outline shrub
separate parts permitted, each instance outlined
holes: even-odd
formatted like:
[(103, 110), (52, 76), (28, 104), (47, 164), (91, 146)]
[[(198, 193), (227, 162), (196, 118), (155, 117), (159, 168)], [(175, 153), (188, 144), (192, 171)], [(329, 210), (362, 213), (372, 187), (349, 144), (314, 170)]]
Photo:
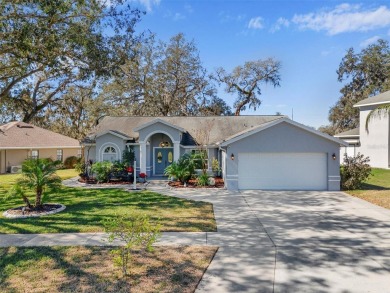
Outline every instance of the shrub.
[(110, 178), (111, 171), (113, 166), (113, 163), (105, 161), (103, 162), (97, 162), (92, 165), (92, 171), (95, 175), (96, 173), (96, 179), (99, 183), (104, 182), (108, 182)]
[(69, 156), (71, 157), (67, 157), (64, 162), (64, 165), (66, 169), (71, 169), (75, 168), (75, 166), (79, 161), (79, 159), (75, 156)]
[(193, 176), (195, 171), (194, 162), (191, 155), (189, 154), (185, 154), (176, 162), (174, 162), (170, 165), (164, 170), (164, 174), (168, 176), (177, 178), (181, 183), (185, 183), (186, 182)]
[(75, 165), (75, 169), (79, 174), (81, 176), (85, 176), (85, 175), (87, 172), (87, 165), (85, 161), (80, 161)]
[(209, 177), (207, 173), (204, 173), (200, 174), (197, 178), (197, 182), (198, 186), (207, 186), (209, 183)]
[(349, 157), (345, 154), (343, 163), (340, 168), (341, 180), (341, 188), (345, 190), (349, 190), (356, 189), (360, 188), (363, 182), (370, 176), (371, 172), (371, 168), (369, 164), (370, 159), (362, 154), (358, 153), (357, 157)]
[(125, 167), (133, 166), (135, 157), (134, 150), (132, 147), (127, 147), (123, 150), (122, 159), (122, 160), (125, 165)]
[[(55, 174), (56, 170), (55, 165), (47, 159), (28, 159), (23, 162), (22, 169), (22, 176), (13, 187), (9, 192), (6, 197), (13, 196), (17, 196), (22, 198), (27, 208), (32, 209), (40, 209), (43, 204), (44, 196), (48, 194), (45, 192), (49, 189), (55, 189), (61, 187), (61, 179)], [(27, 190), (31, 190), (35, 192), (35, 203), (33, 206), (27, 196), (28, 195)]]
[(121, 267), (123, 276), (127, 275), (128, 264), (131, 260), (131, 254), (133, 249), (152, 251), (152, 245), (157, 239), (160, 234), (160, 225), (152, 224), (147, 216), (138, 214), (130, 216), (128, 215), (118, 215), (105, 221), (104, 224), (106, 232), (108, 232), (108, 239), (110, 243), (119, 240), (125, 244), (111, 251), (115, 255), (114, 264)]
[(215, 158), (213, 158), (212, 163), (212, 170), (215, 174), (216, 173), (220, 172), (221, 169), (219, 165), (219, 161)]

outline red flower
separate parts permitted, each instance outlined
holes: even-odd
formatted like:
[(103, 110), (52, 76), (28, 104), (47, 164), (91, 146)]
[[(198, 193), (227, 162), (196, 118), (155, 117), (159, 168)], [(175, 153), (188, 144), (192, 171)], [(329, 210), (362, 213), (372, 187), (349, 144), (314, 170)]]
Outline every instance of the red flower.
[(145, 178), (148, 176), (144, 173), (140, 173), (139, 176), (141, 178)]
[(128, 174), (129, 173), (133, 173), (134, 169), (132, 166), (129, 166), (127, 169)]

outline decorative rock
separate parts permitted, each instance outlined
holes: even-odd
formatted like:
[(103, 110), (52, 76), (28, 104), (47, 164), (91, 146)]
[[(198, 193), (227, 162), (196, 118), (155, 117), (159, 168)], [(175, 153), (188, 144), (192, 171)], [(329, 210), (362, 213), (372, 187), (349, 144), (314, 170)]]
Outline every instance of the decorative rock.
[(26, 214), (19, 215), (15, 214), (10, 214), (12, 213), (8, 212), (14, 209), (10, 209), (4, 212), (3, 215), (4, 217), (9, 218), (26, 218), (37, 217), (54, 214), (58, 213), (66, 209), (66, 206), (64, 205), (55, 203), (55, 204), (52, 205), (59, 205), (60, 207), (54, 210), (53, 210), (46, 212), (39, 213), (26, 215)]

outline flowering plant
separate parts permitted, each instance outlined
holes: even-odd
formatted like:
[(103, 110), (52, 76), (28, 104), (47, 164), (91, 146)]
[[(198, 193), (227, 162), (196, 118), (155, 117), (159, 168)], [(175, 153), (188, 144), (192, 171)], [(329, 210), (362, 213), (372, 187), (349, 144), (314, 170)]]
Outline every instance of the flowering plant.
[(141, 178), (145, 178), (148, 176), (144, 173), (140, 173), (139, 176)]

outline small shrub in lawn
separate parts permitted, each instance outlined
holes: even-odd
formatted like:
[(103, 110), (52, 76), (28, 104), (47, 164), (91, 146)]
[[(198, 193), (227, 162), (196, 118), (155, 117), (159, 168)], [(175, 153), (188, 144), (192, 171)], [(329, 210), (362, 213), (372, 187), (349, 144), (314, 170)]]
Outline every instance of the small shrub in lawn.
[(114, 217), (105, 221), (104, 222), (105, 229), (109, 236), (108, 237), (109, 242), (120, 241), (125, 244), (111, 251), (115, 255), (114, 259), (114, 263), (121, 268), (123, 277), (128, 275), (128, 266), (131, 261), (131, 254), (133, 249), (152, 251), (152, 246), (157, 240), (160, 234), (160, 225), (152, 224), (146, 215), (137, 214), (135, 215), (117, 215)]
[(100, 183), (104, 182), (108, 182), (110, 178), (111, 172), (113, 165), (113, 163), (105, 161), (103, 162), (97, 162), (92, 165), (92, 171), (95, 175), (96, 173), (96, 180)]
[(358, 153), (358, 155), (354, 157), (349, 157), (345, 154), (343, 163), (340, 168), (341, 180), (341, 185), (342, 189), (347, 190), (357, 189), (361, 187), (362, 183), (367, 180), (371, 173), (371, 168), (369, 164), (370, 159), (362, 154)]
[(75, 156), (69, 156), (71, 157), (67, 157), (64, 162), (64, 165), (66, 169), (71, 169), (75, 168), (75, 165), (79, 162), (79, 158), (78, 158)]

